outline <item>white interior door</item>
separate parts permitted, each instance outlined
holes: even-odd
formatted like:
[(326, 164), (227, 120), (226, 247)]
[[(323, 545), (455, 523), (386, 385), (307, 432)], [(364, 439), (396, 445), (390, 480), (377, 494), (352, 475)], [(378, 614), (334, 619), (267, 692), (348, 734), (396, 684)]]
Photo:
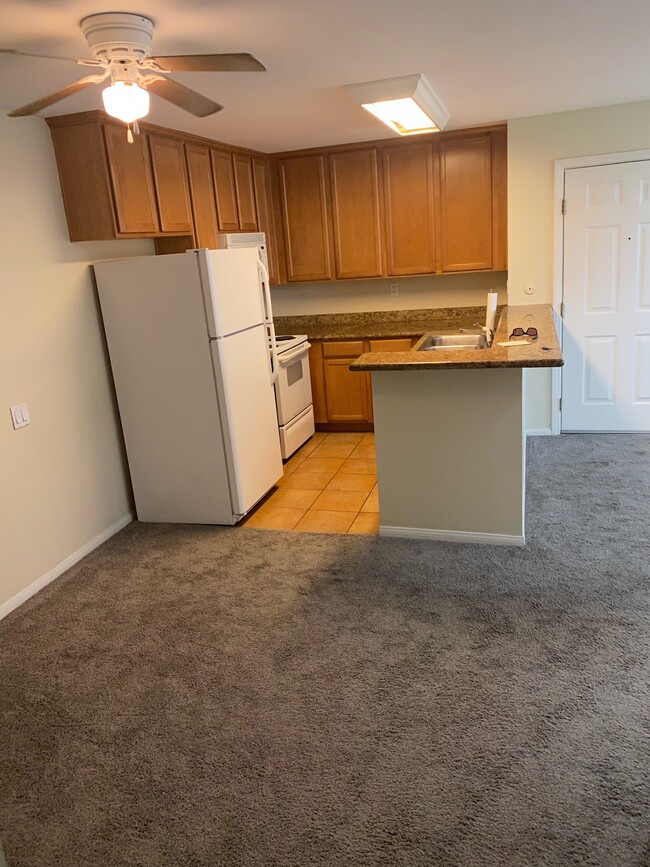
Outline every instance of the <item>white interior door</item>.
[(563, 350), (565, 363), (562, 373), (562, 431), (650, 431), (650, 159), (633, 162), (569, 169), (565, 173), (565, 198), (563, 290), (564, 312)]

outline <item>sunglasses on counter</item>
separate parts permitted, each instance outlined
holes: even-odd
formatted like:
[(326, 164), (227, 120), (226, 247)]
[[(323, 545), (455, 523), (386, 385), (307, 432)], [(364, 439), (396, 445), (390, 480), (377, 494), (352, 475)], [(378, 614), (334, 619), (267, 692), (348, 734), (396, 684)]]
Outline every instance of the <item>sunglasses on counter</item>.
[(538, 339), (538, 330), (534, 327), (530, 327), (526, 330), (520, 327), (516, 327), (512, 332), (509, 339), (511, 339), (514, 337), (520, 337), (527, 336), (534, 340)]

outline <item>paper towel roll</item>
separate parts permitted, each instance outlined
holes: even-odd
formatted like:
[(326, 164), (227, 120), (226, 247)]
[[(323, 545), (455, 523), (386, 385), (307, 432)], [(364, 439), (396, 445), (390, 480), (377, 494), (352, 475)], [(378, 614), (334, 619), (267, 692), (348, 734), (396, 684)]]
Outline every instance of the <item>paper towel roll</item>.
[(486, 323), (485, 327), (494, 334), (496, 319), (497, 303), (498, 293), (496, 292), (488, 292), (487, 297)]

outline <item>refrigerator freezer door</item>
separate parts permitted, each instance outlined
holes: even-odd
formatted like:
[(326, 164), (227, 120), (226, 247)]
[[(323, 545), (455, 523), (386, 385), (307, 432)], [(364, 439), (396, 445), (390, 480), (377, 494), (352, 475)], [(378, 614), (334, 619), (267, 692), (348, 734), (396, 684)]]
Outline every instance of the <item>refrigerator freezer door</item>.
[(263, 294), (258, 267), (258, 252), (256, 248), (243, 248), (222, 250), (201, 250), (188, 254), (198, 257), (203, 282), (208, 330), (211, 337), (222, 337), (233, 334), (264, 322), (265, 316)]
[(273, 386), (270, 379), (270, 360), (264, 323), (256, 327), (210, 342), (220, 402), (224, 437), (231, 481), (231, 494), (235, 511), (239, 515), (246, 514), (281, 477), (283, 472)]

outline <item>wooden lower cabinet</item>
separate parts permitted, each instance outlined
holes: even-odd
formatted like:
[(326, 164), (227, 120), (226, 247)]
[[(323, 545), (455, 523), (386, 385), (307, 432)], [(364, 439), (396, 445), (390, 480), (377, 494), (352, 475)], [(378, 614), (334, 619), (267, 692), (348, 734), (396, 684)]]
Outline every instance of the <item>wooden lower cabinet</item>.
[(318, 430), (341, 431), (372, 431), (373, 425), (372, 390), (370, 372), (352, 371), (348, 367), (364, 352), (402, 352), (410, 350), (414, 341), (410, 338), (383, 338), (370, 340), (333, 340), (325, 341), (311, 340), (310, 365), (315, 422)]
[(366, 350), (366, 341), (328, 341), (323, 344), (323, 362), (327, 419), (329, 423), (348, 425), (367, 424), (372, 421), (371, 408), (372, 404), (370, 378), (368, 373), (350, 371), (348, 366)]

